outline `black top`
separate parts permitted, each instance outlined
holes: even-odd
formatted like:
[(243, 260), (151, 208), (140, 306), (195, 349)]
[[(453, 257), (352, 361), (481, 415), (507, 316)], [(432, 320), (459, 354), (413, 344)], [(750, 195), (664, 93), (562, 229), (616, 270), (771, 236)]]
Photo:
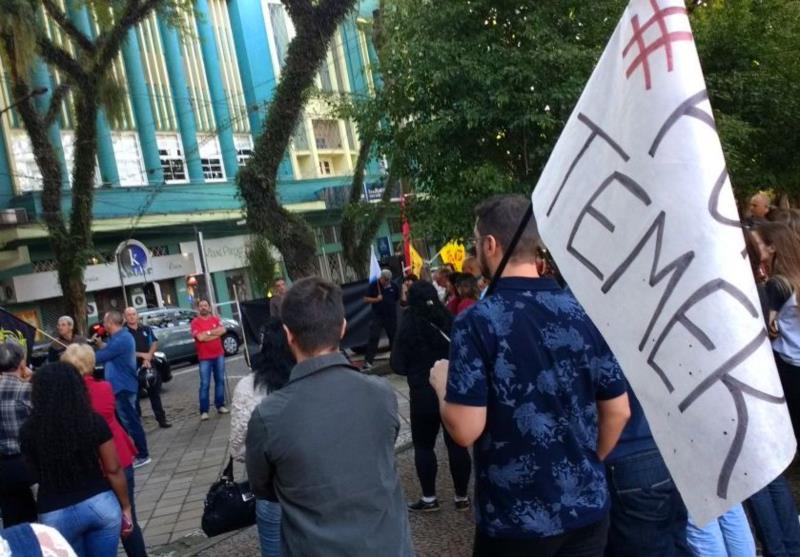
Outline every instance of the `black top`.
[(382, 294), (382, 301), (371, 304), (373, 313), (380, 317), (395, 317), (397, 305), (399, 300), (399, 290), (397, 286), (390, 281), (385, 285), (379, 285), (380, 281), (376, 281), (369, 284), (366, 297), (375, 298)]
[(58, 338), (59, 342), (54, 341), (49, 345), (47, 360), (49, 362), (58, 362), (62, 353), (67, 349), (65, 345), (74, 344), (87, 344), (87, 340), (80, 335), (74, 334), (71, 340), (67, 340), (59, 335)]
[(429, 382), (430, 370), (435, 362), (440, 359), (449, 359), (450, 344), (435, 325), (406, 311), (402, 316), (400, 324), (394, 340), (390, 362), (390, 366), (395, 373), (406, 376), (409, 386), (413, 388), (431, 388)]
[[(23, 425), (20, 434), (21, 450), (30, 466), (34, 476), (38, 478), (39, 484), (37, 507), (40, 514), (72, 506), (110, 489), (101, 467), (98, 451), (100, 445), (112, 439), (112, 434), (105, 420), (99, 414), (93, 412), (92, 429), (85, 434), (92, 439), (92, 458), (76, 458), (74, 461), (77, 468), (76, 475), (79, 479), (70, 485), (58, 485), (50, 479), (52, 474), (46, 473), (54, 463), (48, 458), (49, 447), (38, 447), (28, 422)], [(74, 448), (74, 454), (78, 455), (79, 448)], [(83, 462), (90, 462), (90, 465), (82, 465)]]
[[(152, 343), (157, 342), (158, 340), (151, 327), (145, 325), (139, 324), (136, 329), (132, 329), (126, 323), (125, 327), (129, 333), (133, 336), (135, 344), (135, 351), (145, 353), (149, 351)], [(141, 358), (137, 358), (137, 365), (141, 364)]]

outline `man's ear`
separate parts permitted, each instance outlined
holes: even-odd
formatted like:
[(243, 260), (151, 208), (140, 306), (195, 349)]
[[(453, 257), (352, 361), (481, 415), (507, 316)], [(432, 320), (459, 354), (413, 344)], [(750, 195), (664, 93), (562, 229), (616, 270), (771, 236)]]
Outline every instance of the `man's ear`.
[(346, 333), (347, 325), (347, 321), (345, 318), (342, 323), (340, 335), (340, 340), (343, 339)]
[(286, 335), (288, 344), (291, 346), (294, 346), (295, 340), (295, 338), (291, 331), (290, 331), (286, 325), (282, 325)]

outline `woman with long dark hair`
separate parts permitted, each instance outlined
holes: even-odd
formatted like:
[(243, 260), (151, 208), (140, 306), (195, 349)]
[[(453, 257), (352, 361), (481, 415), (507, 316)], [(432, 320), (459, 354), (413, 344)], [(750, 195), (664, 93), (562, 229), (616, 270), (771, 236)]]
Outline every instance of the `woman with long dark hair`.
[(132, 518), (125, 477), (115, 447), (111, 431), (103, 418), (92, 410), (84, 381), (73, 366), (63, 363), (54, 363), (43, 366), (34, 374), (32, 396), (33, 412), (21, 431), (21, 449), (39, 483), (37, 504), (40, 522), (55, 528), (64, 536), (80, 557), (114, 557), (121, 534), (126, 537), (132, 529)]
[(107, 381), (98, 379), (93, 375), (96, 361), (94, 350), (86, 344), (70, 344), (61, 354), (60, 361), (74, 366), (84, 380), (92, 409), (103, 418), (111, 431), (118, 457), (126, 478), (128, 496), (131, 507), (131, 517), (133, 525), (132, 533), (123, 540), (123, 544), (127, 557), (147, 557), (147, 552), (142, 530), (138, 522), (134, 497), (135, 491), (135, 476), (133, 464), (137, 451), (134, 443), (117, 419), (115, 409), (115, 400), (111, 384)]
[(439, 511), (435, 485), (438, 464), (434, 448), (439, 431), (442, 428), (448, 454), (451, 474), (455, 489), (455, 506), (457, 510), (468, 510), (470, 505), (467, 492), (471, 466), (470, 456), (466, 448), (458, 446), (441, 426), (438, 398), (429, 382), (430, 369), (437, 360), (448, 358), (450, 346), (449, 336), (453, 318), (445, 306), (440, 302), (436, 288), (428, 282), (416, 282), (410, 287), (408, 297), (408, 308), (403, 315), (395, 340), (391, 356), (391, 366), (394, 372), (406, 376), (409, 385), (412, 440), (415, 453), (415, 464), (422, 490), (422, 497), (415, 503), (408, 505), (411, 511)]
[[(245, 462), (245, 442), (248, 424), (253, 411), (264, 399), (268, 394), (281, 388), (288, 382), (291, 371), (295, 364), (295, 360), (289, 348), (282, 322), (278, 319), (270, 318), (264, 327), (261, 342), (260, 363), (254, 367), (253, 372), (240, 380), (234, 391), (231, 416), (230, 449), (232, 459), (241, 462)], [(262, 557), (279, 557), (281, 544), (280, 531), (281, 509), (279, 503), (257, 498), (256, 505), (257, 526), (260, 540)]]

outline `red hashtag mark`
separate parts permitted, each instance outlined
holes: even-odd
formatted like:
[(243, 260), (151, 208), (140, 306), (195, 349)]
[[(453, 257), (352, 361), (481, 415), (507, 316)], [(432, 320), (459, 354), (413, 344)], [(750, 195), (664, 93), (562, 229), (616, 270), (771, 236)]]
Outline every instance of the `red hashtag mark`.
[[(672, 43), (680, 41), (692, 41), (693, 37), (691, 32), (669, 32), (666, 21), (667, 17), (673, 15), (686, 15), (686, 9), (682, 7), (671, 7), (663, 9), (658, 5), (657, 0), (649, 0), (655, 14), (643, 25), (640, 25), (639, 16), (635, 15), (632, 19), (633, 35), (623, 52), (623, 57), (625, 59), (634, 45), (638, 46), (639, 53), (626, 70), (627, 79), (641, 66), (644, 74), (646, 90), (652, 89), (651, 71), (649, 57), (660, 48), (664, 48), (667, 60), (667, 68), (670, 73), (673, 69), (673, 56)], [(644, 39), (644, 35), (650, 27), (657, 24), (660, 31), (660, 37), (648, 45)]]

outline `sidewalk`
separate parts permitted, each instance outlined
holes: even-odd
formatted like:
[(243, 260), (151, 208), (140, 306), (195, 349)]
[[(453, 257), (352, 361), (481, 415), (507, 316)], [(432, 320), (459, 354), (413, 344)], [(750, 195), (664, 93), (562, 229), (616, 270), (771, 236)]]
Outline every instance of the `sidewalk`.
[[(144, 530), (144, 537), (151, 555), (175, 557), (195, 553), (226, 537), (219, 536), (211, 541), (199, 530), (205, 496), (210, 486), (217, 478), (228, 459), (227, 450), (230, 415), (216, 415), (212, 409), (210, 420), (202, 422), (194, 415), (175, 420), (172, 429), (158, 429), (148, 432), (148, 441), (152, 463), (136, 471), (136, 504), (139, 521)], [(397, 450), (407, 447), (411, 440), (409, 417), (408, 387), (404, 377), (390, 375), (386, 377), (396, 390), (401, 420), (401, 428), (396, 444)], [(240, 468), (234, 468), (235, 477), (241, 477), (245, 472)], [(231, 391), (239, 379), (231, 381)]]

